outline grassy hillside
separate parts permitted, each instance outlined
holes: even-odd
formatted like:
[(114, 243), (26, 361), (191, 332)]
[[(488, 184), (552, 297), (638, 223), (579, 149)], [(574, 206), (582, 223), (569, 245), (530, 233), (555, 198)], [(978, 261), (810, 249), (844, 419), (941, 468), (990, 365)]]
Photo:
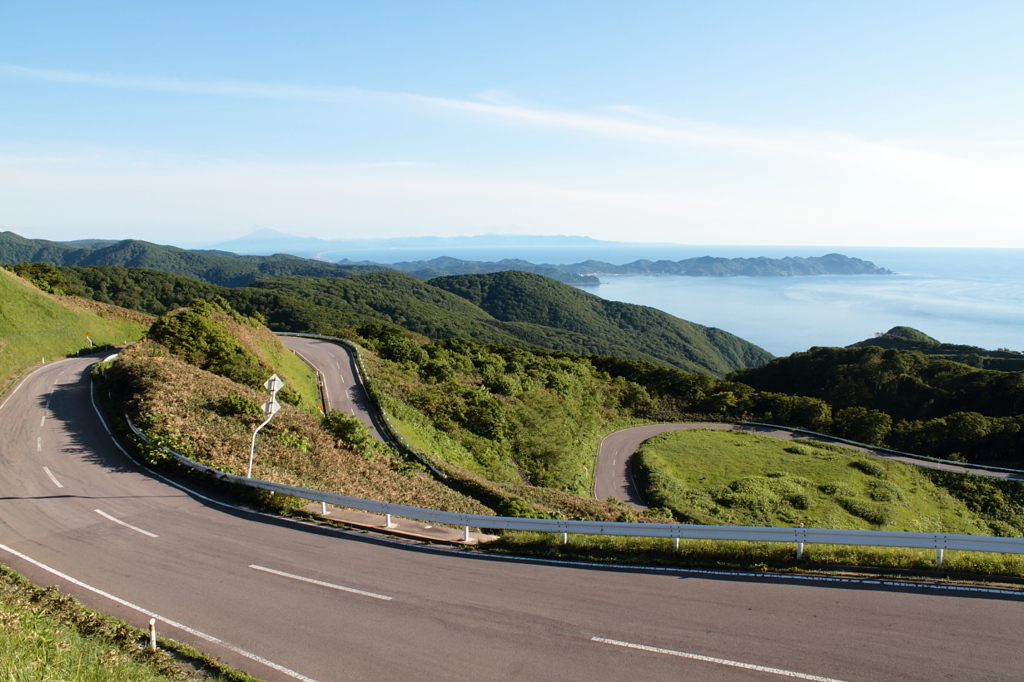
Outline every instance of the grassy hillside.
[(170, 352), (203, 369), (213, 372), (258, 391), (272, 374), (277, 374), (286, 384), (279, 394), (280, 400), (315, 411), (320, 403), (315, 373), (289, 350), (256, 318), (245, 317), (232, 310), (223, 298), (215, 298), (211, 303), (197, 298), (190, 308), (176, 310), (157, 319), (146, 334), (148, 338), (166, 347)]
[[(645, 443), (638, 456), (636, 468), (650, 503), (670, 508), (679, 519), (695, 523), (742, 525), (793, 526), (803, 523), (811, 527), (1020, 536), (1024, 529), (1024, 515), (1019, 504), (1004, 498), (1002, 492), (987, 495), (990, 505), (986, 511), (970, 509), (968, 500), (950, 494), (949, 488), (935, 484), (928, 470), (906, 464), (869, 457), (851, 449), (809, 441), (789, 442), (748, 433), (701, 430), (665, 433)], [(1024, 496), (1024, 486), (1009, 481), (1019, 498)]]
[[(147, 339), (125, 350), (115, 362), (100, 366), (96, 372), (114, 402), (124, 406), (131, 419), (155, 441), (189, 457), (229, 473), (243, 474), (247, 471), (250, 440), (255, 426), (265, 418), (260, 406), (268, 397), (261, 384), (272, 371), (278, 373), (289, 387), (315, 389), (311, 373), (266, 328), (228, 308), (224, 301), (215, 300), (163, 315), (152, 326)], [(485, 506), (452, 490), (393, 455), (385, 448), (337, 435), (316, 409), (316, 399), (296, 393), (287, 395), (287, 389), (278, 394), (283, 407), (260, 433), (254, 476), (283, 483), (362, 497), (455, 511), (487, 513)], [(167, 457), (157, 448), (147, 453), (151, 463), (161, 464)]]
[(108, 345), (117, 346), (139, 339), (144, 333), (149, 321), (146, 316), (134, 312), (71, 297), (58, 297), (47, 294), (0, 267), (0, 382), (25, 368), (40, 362), (42, 358), (52, 359), (88, 350), (91, 344), (98, 346)]

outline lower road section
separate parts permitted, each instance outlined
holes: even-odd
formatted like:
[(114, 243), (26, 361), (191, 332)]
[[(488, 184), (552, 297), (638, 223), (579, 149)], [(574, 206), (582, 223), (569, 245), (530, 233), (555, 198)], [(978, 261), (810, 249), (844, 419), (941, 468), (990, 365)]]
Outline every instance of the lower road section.
[(803, 679), (856, 680), (1017, 679), (1023, 662), (1018, 638), (1024, 603), (1009, 595), (679, 571), (620, 570), (472, 556), (343, 533), (232, 509), (175, 486), (136, 465), (121, 452), (106, 433), (91, 404), (86, 360), (73, 359), (49, 365), (29, 376), (0, 407), (0, 559), (40, 584), (57, 584), (94, 607), (144, 627), (154, 614), (160, 633), (185, 641), (269, 680), (681, 680), (768, 680), (788, 676)]

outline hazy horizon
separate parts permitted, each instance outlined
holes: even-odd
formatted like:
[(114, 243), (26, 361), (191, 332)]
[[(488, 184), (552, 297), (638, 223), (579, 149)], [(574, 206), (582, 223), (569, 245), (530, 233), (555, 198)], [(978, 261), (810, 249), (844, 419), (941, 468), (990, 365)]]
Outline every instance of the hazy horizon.
[(404, 4), (401, 11), (373, 4), (314, 2), (287, 8), (270, 2), (150, 4), (107, 0), (96, 3), (0, 3), (0, 228), (31, 238), (175, 239), (183, 242), (226, 241), (266, 228), (323, 238), (482, 234), (575, 235), (643, 243), (1024, 247), (1024, 88), (1020, 87), (1024, 50), (1018, 35), (1024, 4), (991, 0), (972, 4), (870, 1), (821, 3), (536, 2)]

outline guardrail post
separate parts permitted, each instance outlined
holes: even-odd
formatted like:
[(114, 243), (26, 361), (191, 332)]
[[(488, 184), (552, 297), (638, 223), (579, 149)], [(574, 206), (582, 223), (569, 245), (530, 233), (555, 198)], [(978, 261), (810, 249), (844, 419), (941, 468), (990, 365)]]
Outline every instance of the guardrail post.
[(936, 566), (939, 567), (942, 565), (944, 556), (944, 548), (938, 548), (936, 555)]
[[(804, 543), (801, 541), (797, 542), (796, 557), (797, 560), (801, 560), (804, 549)], [(800, 528), (804, 528), (804, 524), (802, 521), (800, 524)]]
[(327, 511), (327, 507), (326, 502), (321, 502), (321, 514), (323, 515), (327, 515), (330, 513)]
[(562, 536), (562, 544), (567, 544), (568, 540), (568, 533), (563, 531)]
[(392, 521), (392, 516), (389, 512), (386, 515), (386, 522), (385, 527), (388, 528), (394, 528), (395, 526)]
[(680, 539), (677, 537), (673, 539), (673, 547), (674, 551), (679, 549)]
[(469, 543), (470, 539), (470, 528), (467, 524), (467, 526), (464, 526), (463, 542)]

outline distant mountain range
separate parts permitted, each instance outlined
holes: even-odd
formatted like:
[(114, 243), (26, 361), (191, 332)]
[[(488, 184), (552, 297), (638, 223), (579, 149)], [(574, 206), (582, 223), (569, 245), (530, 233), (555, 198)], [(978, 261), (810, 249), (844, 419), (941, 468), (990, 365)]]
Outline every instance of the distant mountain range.
[[(317, 276), (337, 276), (365, 270), (394, 269), (424, 280), (446, 275), (484, 274), (511, 271), (531, 272), (577, 286), (600, 284), (599, 276), (660, 276), (665, 275), (715, 277), (743, 276), (762, 277), (823, 275), (893, 274), (871, 262), (834, 253), (819, 257), (749, 258), (723, 258), (708, 256), (678, 260), (637, 260), (621, 265), (592, 259), (572, 264), (536, 264), (523, 259), (504, 259), (496, 261), (465, 260), (448, 256), (389, 264), (343, 259), (336, 263), (321, 259), (327, 251), (318, 251), (321, 258), (307, 258), (296, 254), (328, 247), (334, 248), (342, 242), (290, 237), (267, 229), (215, 249), (189, 250), (134, 240), (119, 241), (88, 239), (66, 242), (26, 239), (12, 232), (0, 232), (0, 263), (41, 262), (61, 266), (110, 265), (149, 268), (182, 275), (225, 286), (241, 286), (260, 279), (290, 275)], [(472, 243), (478, 248), (511, 249), (517, 243), (531, 249), (542, 243), (553, 249), (599, 244), (616, 245), (581, 237), (524, 237), (504, 235), (452, 238), (426, 237), (400, 240), (406, 249), (414, 241), (424, 249), (463, 248)], [(268, 255), (238, 255), (225, 247), (256, 249), (261, 244)], [(348, 240), (346, 244), (379, 244), (396, 240)], [(290, 251), (273, 248), (287, 245)]]

